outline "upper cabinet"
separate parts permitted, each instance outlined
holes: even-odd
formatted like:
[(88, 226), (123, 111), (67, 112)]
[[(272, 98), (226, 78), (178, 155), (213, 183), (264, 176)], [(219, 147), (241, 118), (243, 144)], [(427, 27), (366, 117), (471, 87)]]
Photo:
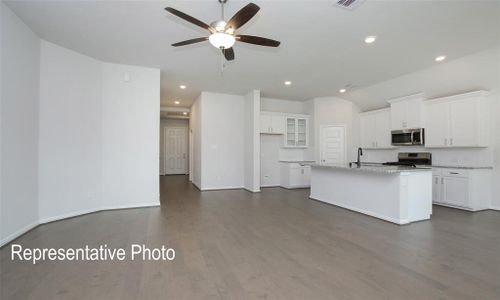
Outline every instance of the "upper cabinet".
[(386, 149), (393, 148), (391, 145), (391, 109), (383, 109), (381, 110), (373, 111), (362, 113), (360, 117), (361, 145), (362, 148), (371, 149)]
[(284, 134), (285, 132), (285, 118), (281, 113), (262, 112), (260, 118), (260, 133), (265, 134)]
[(447, 97), (435, 99), (426, 102), (425, 106), (426, 126), (426, 147), (437, 147), (441, 148), (450, 147), (487, 147), (488, 145), (490, 114), (490, 103), (488, 97), (488, 93), (484, 91), (478, 91), (469, 93)]
[(302, 115), (286, 115), (285, 118), (285, 125), (284, 148), (304, 148), (308, 147), (309, 133), (308, 135), (309, 127), (309, 117)]
[(418, 93), (420, 94), (416, 94), (404, 97), (388, 100), (391, 106), (391, 129), (394, 130), (422, 128), (424, 127), (423, 116), (423, 101), (425, 97), (423, 93)]

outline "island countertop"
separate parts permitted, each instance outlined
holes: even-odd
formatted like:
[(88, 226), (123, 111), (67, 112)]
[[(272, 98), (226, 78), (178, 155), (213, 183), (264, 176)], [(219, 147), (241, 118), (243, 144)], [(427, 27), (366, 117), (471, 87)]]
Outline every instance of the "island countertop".
[(320, 164), (314, 163), (312, 164), (307, 164), (312, 167), (321, 168), (329, 168), (333, 169), (350, 171), (363, 172), (379, 173), (384, 174), (396, 174), (408, 172), (432, 172), (432, 167), (416, 167), (416, 168), (404, 166), (396, 166), (374, 165), (361, 165), (361, 167), (357, 167), (354, 163), (351, 168), (348, 164)]

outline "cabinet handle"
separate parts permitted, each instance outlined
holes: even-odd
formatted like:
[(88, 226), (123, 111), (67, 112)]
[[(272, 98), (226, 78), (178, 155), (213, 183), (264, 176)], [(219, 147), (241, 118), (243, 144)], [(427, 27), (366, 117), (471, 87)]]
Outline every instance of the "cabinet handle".
[(450, 138), (450, 145), (453, 145), (453, 138)]
[(441, 184), (444, 184), (444, 178), (441, 178)]
[(450, 172), (449, 174), (455, 175), (459, 175), (459, 173), (455, 172)]
[(435, 181), (435, 183), (438, 184), (438, 178), (436, 176)]
[(444, 141), (444, 145), (447, 145), (447, 138), (445, 138)]

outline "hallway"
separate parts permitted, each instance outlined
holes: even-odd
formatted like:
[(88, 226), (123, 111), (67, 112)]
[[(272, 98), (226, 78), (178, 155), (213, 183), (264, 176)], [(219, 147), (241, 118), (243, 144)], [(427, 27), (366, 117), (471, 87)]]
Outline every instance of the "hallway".
[(129, 248), (131, 243), (145, 243), (149, 248), (163, 245), (176, 249), (175, 261), (155, 262), (132, 261), (82, 262), (41, 262), (34, 266), (29, 262), (10, 262), (10, 244), (1, 249), (1, 299), (69, 299), (73, 298), (100, 299), (385, 299), (495, 299), (500, 295), (500, 220), (498, 211), (472, 213), (435, 206), (432, 221), (399, 226), (308, 199), (308, 189), (289, 190), (278, 188), (266, 188), (260, 193), (253, 194), (243, 190), (201, 192), (188, 182), (186, 176), (162, 176), (160, 180), (161, 194), (161, 207), (98, 212), (40, 226), (15, 241), (25, 247), (77, 247), (107, 244), (109, 248), (118, 247)]

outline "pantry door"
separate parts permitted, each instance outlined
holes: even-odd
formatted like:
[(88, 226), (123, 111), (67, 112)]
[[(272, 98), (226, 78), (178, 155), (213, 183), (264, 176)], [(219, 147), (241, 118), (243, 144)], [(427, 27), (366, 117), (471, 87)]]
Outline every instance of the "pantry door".
[(345, 136), (345, 126), (333, 125), (322, 125), (320, 128), (320, 163), (333, 164), (345, 164), (346, 151)]

